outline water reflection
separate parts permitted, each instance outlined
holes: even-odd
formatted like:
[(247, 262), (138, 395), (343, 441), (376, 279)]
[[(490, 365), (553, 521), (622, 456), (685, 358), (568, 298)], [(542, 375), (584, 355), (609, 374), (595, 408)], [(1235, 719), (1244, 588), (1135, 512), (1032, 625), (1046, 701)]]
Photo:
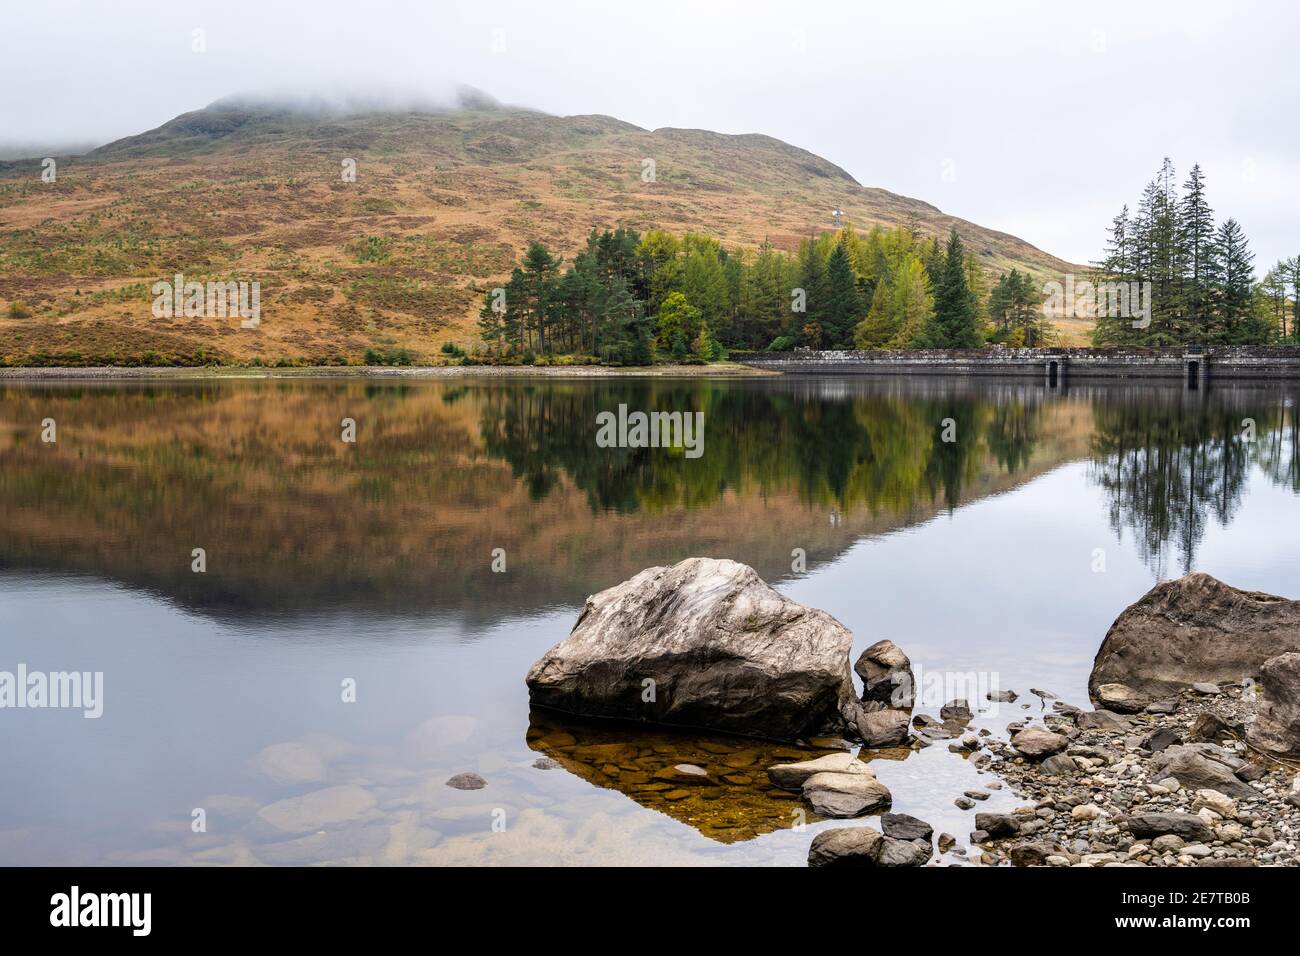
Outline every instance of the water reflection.
[[(1230, 522), (1252, 463), (1279, 485), (1300, 490), (1296, 415), (1282, 391), (1107, 388), (1059, 393), (1025, 385), (823, 379), (782, 381), (610, 380), (568, 382), (384, 383), (353, 381), (212, 382), (150, 386), (6, 386), (0, 390), (0, 567), (91, 573), (164, 595), (179, 604), (230, 618), (306, 618), (347, 608), (406, 616), (452, 611), (472, 623), (558, 604), (566, 606), (647, 566), (697, 554), (724, 554), (751, 564), (772, 581), (789, 576), (791, 541), (819, 560), (834, 558), (859, 539), (903, 528), (1086, 456), (1107, 496), (1115, 532), (1135, 534), (1153, 571), (1164, 574), (1162, 554), (1173, 546), (1180, 568), (1190, 567), (1208, 521)], [(632, 409), (704, 412), (704, 454), (696, 460), (667, 449), (600, 449), (594, 441), (596, 413), (623, 404)], [(39, 422), (50, 416), (60, 423), (57, 446), (39, 441)], [(507, 553), (510, 574), (492, 574), (491, 555), (499, 547)], [(193, 547), (208, 551), (206, 575), (189, 570)], [(340, 441), (340, 422), (358, 421), (357, 444)], [(1254, 420), (1254, 442), (1243, 437), (1243, 419)]]
[[(1005, 688), (1048, 687), (1081, 704), (1088, 668), (1106, 626), (1169, 565), (1192, 563), (1242, 586), (1286, 594), (1298, 566), (1291, 530), (1300, 477), (1294, 391), (1283, 389), (1047, 389), (1010, 384), (808, 379), (772, 381), (508, 382), (223, 381), (179, 386), (0, 386), (0, 627), (9, 663), (106, 671), (105, 718), (24, 710), (0, 745), (13, 784), (0, 801), (0, 862), (167, 862), (550, 863), (804, 861), (810, 835), (790, 828), (803, 802), (766, 785), (766, 764), (811, 754), (759, 743), (578, 724), (529, 711), (523, 673), (572, 626), (574, 604), (646, 567), (701, 553), (745, 561), (797, 601), (829, 610), (855, 632), (856, 651), (884, 636), (900, 641), (920, 668), (1000, 672)], [(977, 769), (938, 746), (877, 766), (897, 808), (959, 835), (972, 828), (952, 798), (982, 781)], [(595, 447), (595, 411), (618, 406), (705, 411), (705, 456)], [(679, 762), (700, 765), (719, 781), (708, 793), (654, 777)], [(1107, 575), (1089, 574), (1086, 555), (1112, 533), (1125, 537)], [(471, 770), (490, 781), (483, 791), (456, 791), (445, 780)], [(340, 677), (358, 678), (359, 703), (339, 704)], [(190, 832), (191, 808), (208, 809), (209, 834)], [(58, 445), (40, 443), (40, 421), (58, 420)], [(791, 572), (791, 548), (806, 549), (810, 574)], [(357, 419), (357, 445), (340, 442), (342, 418)], [(207, 549), (207, 574), (190, 571), (192, 547)], [(506, 549), (508, 573), (491, 572), (492, 549)], [(493, 830), (496, 810), (507, 811), (508, 830)], [(537, 769), (544, 754), (561, 768)]]
[(1257, 465), (1270, 480), (1293, 491), (1300, 490), (1300, 462), (1295, 409), (1288, 395), (1240, 391), (1201, 393), (1149, 389), (1140, 395), (1125, 392), (1113, 397), (1102, 391), (1093, 396), (1095, 430), (1091, 445), (1090, 478), (1106, 491), (1112, 529), (1119, 535), (1131, 533), (1145, 562), (1157, 577), (1168, 577), (1168, 553), (1173, 550), (1179, 575), (1191, 571), (1210, 520), (1226, 527), (1240, 508), (1251, 465)]

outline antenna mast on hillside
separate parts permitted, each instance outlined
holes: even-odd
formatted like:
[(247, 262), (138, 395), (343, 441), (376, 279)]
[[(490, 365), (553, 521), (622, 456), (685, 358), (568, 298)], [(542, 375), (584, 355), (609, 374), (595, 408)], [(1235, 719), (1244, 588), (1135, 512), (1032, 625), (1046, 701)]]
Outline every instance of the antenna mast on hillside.
[(843, 214), (841, 208), (835, 208), (831, 213), (833, 224), (836, 229), (842, 228), (843, 222)]

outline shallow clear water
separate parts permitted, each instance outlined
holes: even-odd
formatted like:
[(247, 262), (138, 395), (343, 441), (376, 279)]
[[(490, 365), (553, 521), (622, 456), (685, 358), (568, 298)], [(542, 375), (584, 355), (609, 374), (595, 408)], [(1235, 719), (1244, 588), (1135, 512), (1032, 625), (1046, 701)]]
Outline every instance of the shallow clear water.
[[(1275, 387), (1045, 389), (1031, 386), (859, 380), (621, 381), (239, 381), (151, 385), (7, 385), (0, 387), (0, 671), (103, 671), (103, 716), (87, 720), (75, 709), (0, 709), (0, 863), (802, 863), (820, 822), (764, 783), (764, 765), (796, 755), (790, 746), (585, 725), (529, 710), (523, 676), (531, 662), (568, 632), (584, 597), (649, 566), (701, 554), (745, 561), (791, 598), (827, 610), (855, 632), (855, 652), (886, 636), (909, 652), (933, 713), (948, 688), (1013, 688), (1023, 696), (975, 719), (994, 730), (1042, 705), (1031, 685), (1082, 705), (1090, 662), (1111, 620), (1158, 579), (1201, 569), (1243, 588), (1300, 595), (1299, 452), (1294, 392)], [(874, 764), (900, 810), (963, 838), (973, 821), (952, 799), (992, 779), (939, 745), (912, 755), (884, 754)], [(595, 414), (623, 403), (631, 409), (704, 411), (704, 454), (596, 447)], [(684, 761), (705, 764), (726, 786), (684, 796), (653, 786), (654, 768)], [(444, 782), (464, 770), (482, 774), (485, 790), (455, 791)], [(356, 419), (357, 444), (340, 441), (341, 419)], [(40, 441), (44, 418), (56, 419), (57, 443)], [(191, 571), (193, 548), (206, 550), (206, 573)], [(1004, 790), (979, 808), (1015, 805)], [(795, 548), (807, 552), (807, 571), (792, 570)], [(494, 549), (504, 549), (506, 572), (492, 571)], [(534, 769), (543, 754), (561, 766)], [(956, 441), (940, 440), (950, 418)]]

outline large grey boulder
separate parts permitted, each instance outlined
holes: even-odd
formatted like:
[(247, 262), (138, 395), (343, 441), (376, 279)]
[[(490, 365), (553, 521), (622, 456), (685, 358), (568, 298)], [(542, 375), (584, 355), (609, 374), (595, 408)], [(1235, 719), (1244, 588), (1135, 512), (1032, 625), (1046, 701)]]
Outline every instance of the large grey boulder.
[(875, 703), (898, 709), (910, 709), (914, 702), (914, 678), (909, 657), (893, 642), (886, 639), (877, 642), (866, 649), (855, 664), (854, 669), (863, 681), (862, 702)]
[(762, 581), (751, 567), (729, 560), (691, 558), (671, 567), (654, 567), (589, 598), (572, 632), (532, 666), (526, 678), (532, 704), (579, 715), (639, 720), (783, 740), (845, 733), (845, 717), (858, 707), (848, 662), (852, 634), (830, 615), (787, 599)]
[(1275, 754), (1292, 755), (1300, 754), (1300, 653), (1280, 654), (1268, 660), (1261, 668), (1258, 687), (1261, 697), (1256, 718), (1249, 728), (1247, 739), (1251, 745)]
[(1233, 683), (1258, 675), (1265, 661), (1281, 653), (1300, 651), (1300, 603), (1264, 593), (1239, 590), (1203, 573), (1194, 573), (1177, 580), (1161, 582), (1119, 616), (1109, 630), (1097, 654), (1089, 682), (1089, 693), (1099, 703), (1101, 688), (1108, 684), (1124, 684), (1136, 695), (1158, 696), (1177, 692), (1199, 682)]

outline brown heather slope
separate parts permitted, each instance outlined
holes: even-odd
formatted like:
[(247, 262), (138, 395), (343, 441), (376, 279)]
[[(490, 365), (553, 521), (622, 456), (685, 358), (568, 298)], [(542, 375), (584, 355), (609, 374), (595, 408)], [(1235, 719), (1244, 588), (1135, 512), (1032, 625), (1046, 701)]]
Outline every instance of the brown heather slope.
[[(912, 223), (924, 234), (942, 235), (954, 224), (991, 276), (1015, 266), (1042, 279), (1076, 269), (1019, 239), (947, 216), (931, 205), (859, 184), (842, 169), (812, 154), (767, 136), (675, 129), (645, 130), (605, 116), (557, 116), (481, 103), (470, 110), (323, 116), (224, 101), (90, 153), (60, 160), (56, 183), (42, 183), (39, 160), (0, 163), (0, 364), (85, 364), (129, 362), (257, 361), (359, 362), (366, 349), (406, 348), (431, 362), (444, 341), (469, 345), (481, 294), (504, 278), (529, 240), (541, 239), (566, 258), (578, 250), (592, 227), (707, 231), (731, 246), (753, 249), (765, 239), (792, 251), (801, 238), (830, 228), (829, 211), (838, 206), (855, 228)], [(261, 327), (246, 331), (229, 318), (153, 318), (151, 284), (179, 272), (188, 280), (241, 279), (261, 282)], [(341, 162), (357, 162), (356, 182), (342, 182)], [(656, 161), (656, 182), (642, 182), (643, 159)], [(12, 303), (23, 302), (30, 317), (11, 317)], [(369, 236), (380, 242), (381, 255), (368, 253)]]

